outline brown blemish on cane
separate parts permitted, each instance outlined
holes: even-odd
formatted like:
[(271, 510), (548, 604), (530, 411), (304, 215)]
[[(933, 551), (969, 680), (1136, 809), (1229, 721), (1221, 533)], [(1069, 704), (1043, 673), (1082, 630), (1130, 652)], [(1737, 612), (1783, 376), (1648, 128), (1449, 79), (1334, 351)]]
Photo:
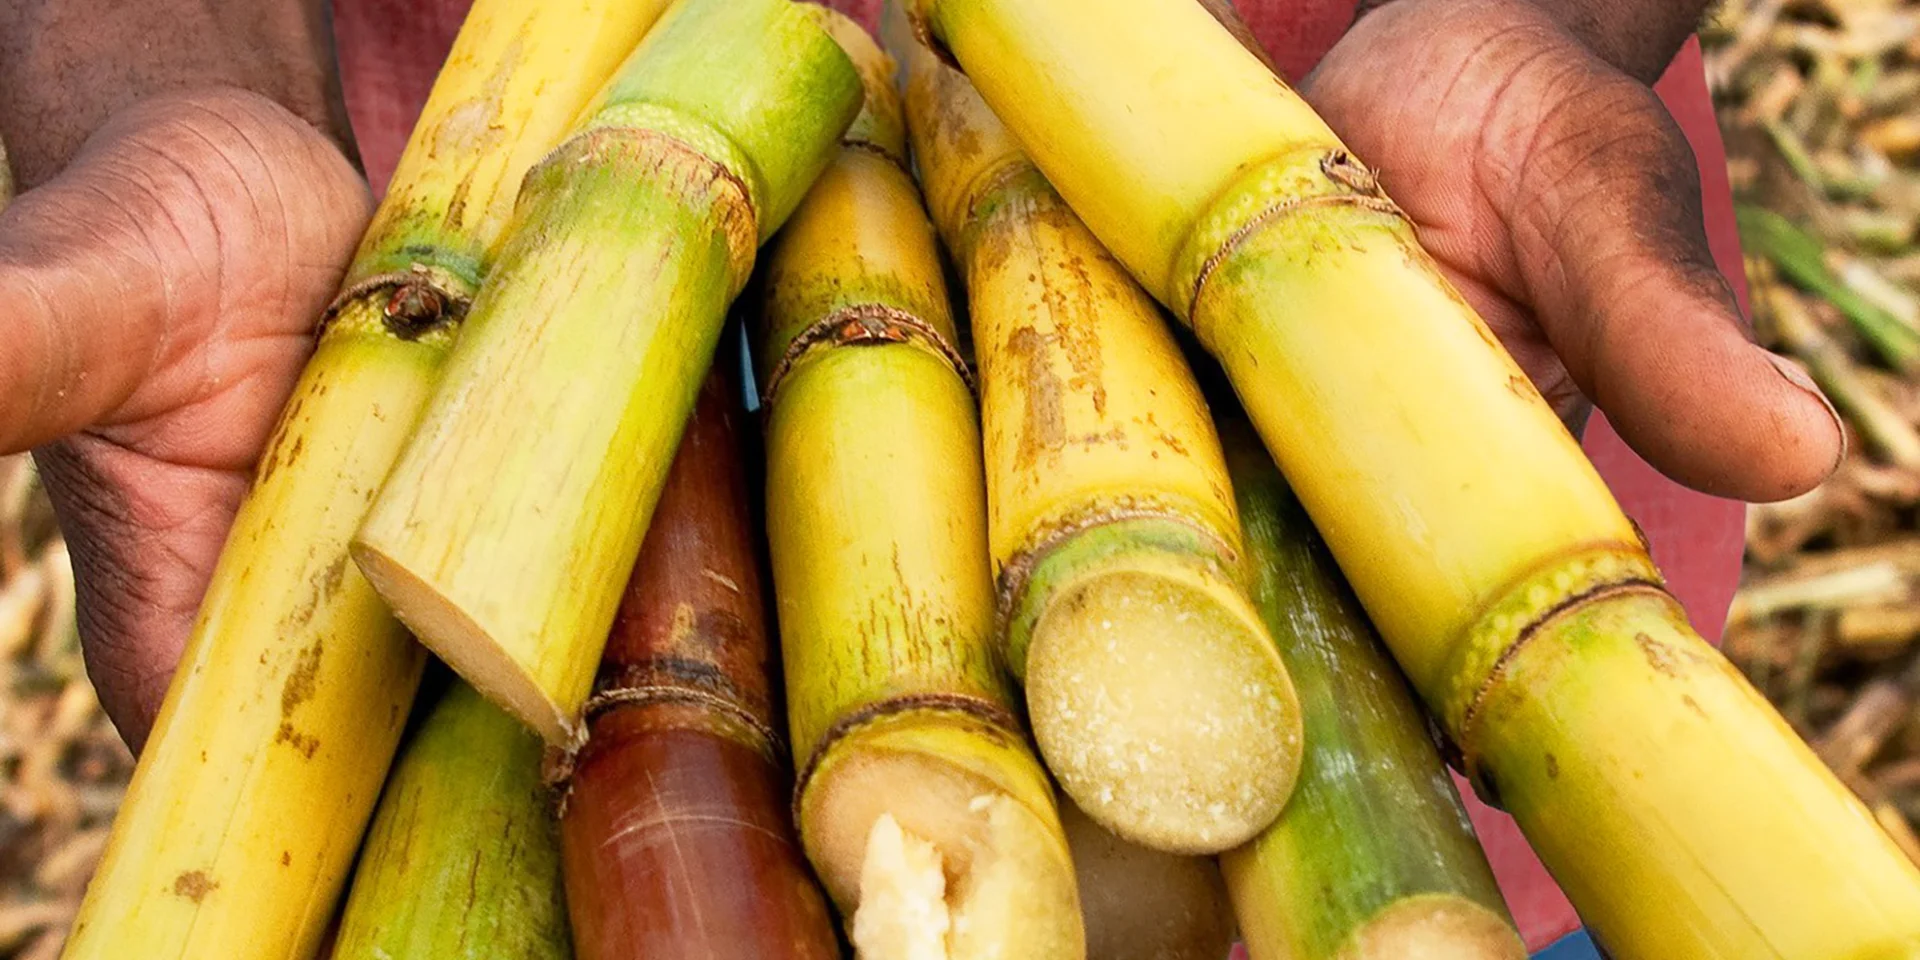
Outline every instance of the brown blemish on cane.
[(1670, 678), (1679, 678), (1679, 666), (1670, 650), (1644, 632), (1638, 632), (1634, 639), (1652, 669)]
[(1556, 757), (1551, 752), (1545, 755), (1545, 770), (1547, 775), (1550, 780), (1557, 780), (1560, 772), (1559, 765)]
[(293, 726), (293, 715), (301, 705), (311, 699), (316, 691), (323, 642), (318, 640), (298, 653), (293, 668), (283, 686), (281, 698), (281, 722), (276, 732), (274, 744), (286, 743), (308, 760), (313, 757), (320, 745), (318, 738), (301, 732)]
[(203, 870), (194, 870), (182, 873), (176, 877), (171, 889), (173, 894), (183, 897), (197, 904), (202, 902), (207, 895), (217, 888), (218, 884), (211, 880)]
[(1046, 337), (1030, 326), (1021, 326), (1007, 338), (1006, 353), (1022, 369), (1025, 399), (1015, 456), (1017, 468), (1026, 471), (1039, 468), (1043, 460), (1058, 451), (1065, 444), (1065, 417), (1062, 407), (1062, 386), (1047, 362)]

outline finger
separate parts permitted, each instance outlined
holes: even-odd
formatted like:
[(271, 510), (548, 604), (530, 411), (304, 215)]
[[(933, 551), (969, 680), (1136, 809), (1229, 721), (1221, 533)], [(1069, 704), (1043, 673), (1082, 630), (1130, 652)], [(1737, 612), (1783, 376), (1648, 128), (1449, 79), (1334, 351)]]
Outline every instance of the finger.
[(1573, 378), (1641, 457), (1678, 481), (1714, 495), (1757, 501), (1779, 500), (1810, 490), (1836, 468), (1844, 452), (1844, 431), (1830, 402), (1796, 366), (1753, 344), (1731, 290), (1715, 266), (1704, 230), (1697, 166), (1683, 136), (1651, 90), (1589, 58), (1566, 58), (1533, 76), (1517, 75), (1486, 134), (1476, 179), (1511, 228), (1513, 266), (1548, 340)]
[[(179, 362), (216, 334), (227, 316), (284, 304), (324, 302), (349, 238), (341, 238), (339, 209), (360, 211), (366, 200), (339, 186), (357, 180), (343, 157), (321, 135), (262, 98), (235, 92), (162, 97), (126, 110), (102, 128), (63, 174), (20, 197), (0, 215), (0, 368), (0, 452), (21, 450), (109, 419), (128, 420), (157, 413), (206, 386), (184, 382), (208, 372)], [(238, 271), (261, 250), (312, 251), (304, 259), (270, 271)], [(327, 190), (286, 182), (302, 171)], [(304, 336), (315, 318), (309, 312), (289, 334)]]

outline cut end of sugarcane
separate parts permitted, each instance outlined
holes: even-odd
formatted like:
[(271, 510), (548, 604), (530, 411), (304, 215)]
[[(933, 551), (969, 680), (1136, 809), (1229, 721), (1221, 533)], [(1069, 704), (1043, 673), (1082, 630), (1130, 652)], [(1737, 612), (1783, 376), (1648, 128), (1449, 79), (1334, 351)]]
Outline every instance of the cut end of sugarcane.
[(850, 918), (850, 934), (859, 960), (995, 960), (1018, 957), (1079, 957), (1085, 948), (1072, 864), (1056, 825), (980, 775), (924, 754), (871, 749), (839, 760), (830, 777), (815, 780), (803, 800), (803, 831), (811, 857), (829, 891)]
[(548, 744), (568, 748), (577, 746), (578, 733), (572, 720), (521, 665), (510, 658), (479, 623), (435, 588), (376, 547), (356, 539), (348, 548), (353, 562), (401, 621), (429, 650), (486, 699), (533, 730)]
[(1068, 799), (1061, 798), (1060, 817), (1074, 859), (1087, 934), (1088, 956), (1105, 960), (1220, 960), (1230, 953), (1236, 926), (1229, 895), (1216, 858), (1177, 855), (1153, 850), (1120, 839), (1091, 820)]
[(1248, 841), (1277, 817), (1293, 789), (1302, 751), (1301, 718), (1294, 689), (1276, 648), (1248, 601), (1231, 585), (1201, 570), (1172, 565), (1108, 570), (1062, 586), (1033, 627), (1026, 663), (1027, 703), (1040, 749), (1064, 789), (1091, 818), (1120, 837), (1150, 848), (1189, 854), (1216, 853)]
[(947, 960), (947, 937), (953, 924), (946, 896), (945, 868), (939, 852), (931, 843), (905, 833), (890, 813), (877, 818), (869, 835), (860, 881), (860, 904), (852, 919), (851, 940), (858, 956), (872, 960)]
[(1336, 956), (1334, 960), (1526, 960), (1528, 953), (1508, 919), (1480, 904), (1457, 896), (1436, 894), (1400, 900), (1355, 930), (1351, 940)]

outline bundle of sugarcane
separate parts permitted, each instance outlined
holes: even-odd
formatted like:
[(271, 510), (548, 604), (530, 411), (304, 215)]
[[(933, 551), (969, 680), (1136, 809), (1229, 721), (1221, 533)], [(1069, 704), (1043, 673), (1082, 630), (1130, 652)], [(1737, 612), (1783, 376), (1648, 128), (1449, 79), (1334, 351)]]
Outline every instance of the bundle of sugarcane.
[(1471, 960), (1524, 960), (1526, 955), (1422, 713), (1377, 639), (1304, 512), (1231, 399), (1221, 399), (1220, 428), (1241, 507), (1259, 604), (1300, 691), (1308, 745), (1296, 794), (1277, 822), (1251, 843), (1221, 858), (1237, 915), (1253, 960), (1385, 960), (1413, 956)]
[(818, 23), (817, 9), (781, 0), (681, 0), (651, 31), (564, 144), (530, 173), (491, 277), (474, 302), (438, 388), (354, 541), (354, 559), (401, 619), (466, 680), (557, 745), (573, 741), (619, 598), (731, 301), (749, 274), (758, 244), (777, 228), (827, 161), (861, 100), (853, 67)]
[(869, 82), (866, 115), (775, 244), (766, 268), (764, 306), (754, 340), (767, 406), (767, 518), (786, 672), (791, 738), (800, 774), (795, 807), (804, 848), (848, 922), (854, 947), (863, 960), (956, 960), (993, 957), (1080, 958), (1085, 948), (1072, 867), (1048, 781), (1014, 716), (1008, 681), (993, 645), (979, 435), (932, 233), (904, 164), (900, 119), (885, 57), (858, 27), (843, 23), (839, 33)]
[[(293, 392), (234, 525), (65, 953), (70, 958), (311, 957), (332, 915), (401, 733), (425, 658), (348, 561), (346, 543), (413, 424), (507, 219), (521, 176), (544, 153), (647, 29), (664, 2), (593, 0), (560, 10), (526, 0), (479, 0), (469, 15), (321, 334), (316, 352)], [(302, 811), (319, 797), (326, 815)]]
[(561, 889), (559, 842), (550, 792), (542, 778), (542, 745), (539, 738), (463, 683), (449, 678), (450, 685), (407, 743), (388, 780), (354, 874), (330, 960), (569, 960), (566, 908)]
[(832, 918), (793, 838), (786, 763), (774, 716), (774, 679), (756, 542), (735, 425), (739, 400), (731, 379), (718, 368), (708, 379), (683, 437), (610, 637), (587, 714), (588, 737), (564, 786), (563, 861), (576, 955), (582, 960), (642, 960), (659, 956), (691, 960), (829, 960), (841, 956)]
[(1073, 859), (1086, 935), (1087, 960), (1223, 960), (1234, 940), (1235, 921), (1219, 865), (1214, 857), (1176, 854), (1137, 845), (1106, 830), (1082, 811), (1064, 793), (1059, 796), (1061, 821)]
[(1638, 537), (1573, 439), (1482, 322), (1440, 275), (1403, 216), (1319, 118), (1201, 7), (1186, 0), (920, 0), (919, 28), (956, 58), (1027, 152), (1102, 242), (1219, 357), (1264, 438), (1400, 664), (1460, 750), (1480, 791), (1512, 812), (1600, 939), (1623, 957), (1869, 956), (1920, 948), (1920, 872), (1757, 694), (1687, 624)]
[(964, 277), (980, 369), (991, 553), (999, 580), (998, 626), (1013, 674), (1023, 680), (1034, 733), (1048, 766), (1080, 808), (1105, 827), (1137, 843), (1174, 852), (1213, 853), (1243, 843), (1276, 818), (1292, 787), (1300, 750), (1298, 707), (1283, 664), (1242, 586), (1241, 537), (1227, 470), (1205, 403), (1158, 311), (1020, 152), (965, 78), (913, 39), (897, 15), (887, 29), (907, 61), (907, 113), (933, 216)]

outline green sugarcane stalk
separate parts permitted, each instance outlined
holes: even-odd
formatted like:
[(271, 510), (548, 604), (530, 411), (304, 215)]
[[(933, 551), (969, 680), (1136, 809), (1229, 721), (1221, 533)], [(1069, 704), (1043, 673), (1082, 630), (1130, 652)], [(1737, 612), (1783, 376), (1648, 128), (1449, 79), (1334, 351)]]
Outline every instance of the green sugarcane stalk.
[(1526, 955), (1450, 777), (1403, 677), (1388, 657), (1313, 526), (1249, 424), (1229, 398), (1214, 402), (1247, 537), (1255, 601), (1275, 638), (1300, 695), (1307, 748), (1295, 794), (1280, 819), (1249, 844), (1223, 855), (1222, 864), (1247, 945), (1254, 960), (1349, 960), (1419, 957), (1523, 959)]
[(348, 896), (332, 960), (568, 960), (572, 956), (560, 870), (558, 830), (550, 792), (542, 782), (543, 747), (539, 739), (464, 683), (454, 682), (411, 738), (385, 788)]

